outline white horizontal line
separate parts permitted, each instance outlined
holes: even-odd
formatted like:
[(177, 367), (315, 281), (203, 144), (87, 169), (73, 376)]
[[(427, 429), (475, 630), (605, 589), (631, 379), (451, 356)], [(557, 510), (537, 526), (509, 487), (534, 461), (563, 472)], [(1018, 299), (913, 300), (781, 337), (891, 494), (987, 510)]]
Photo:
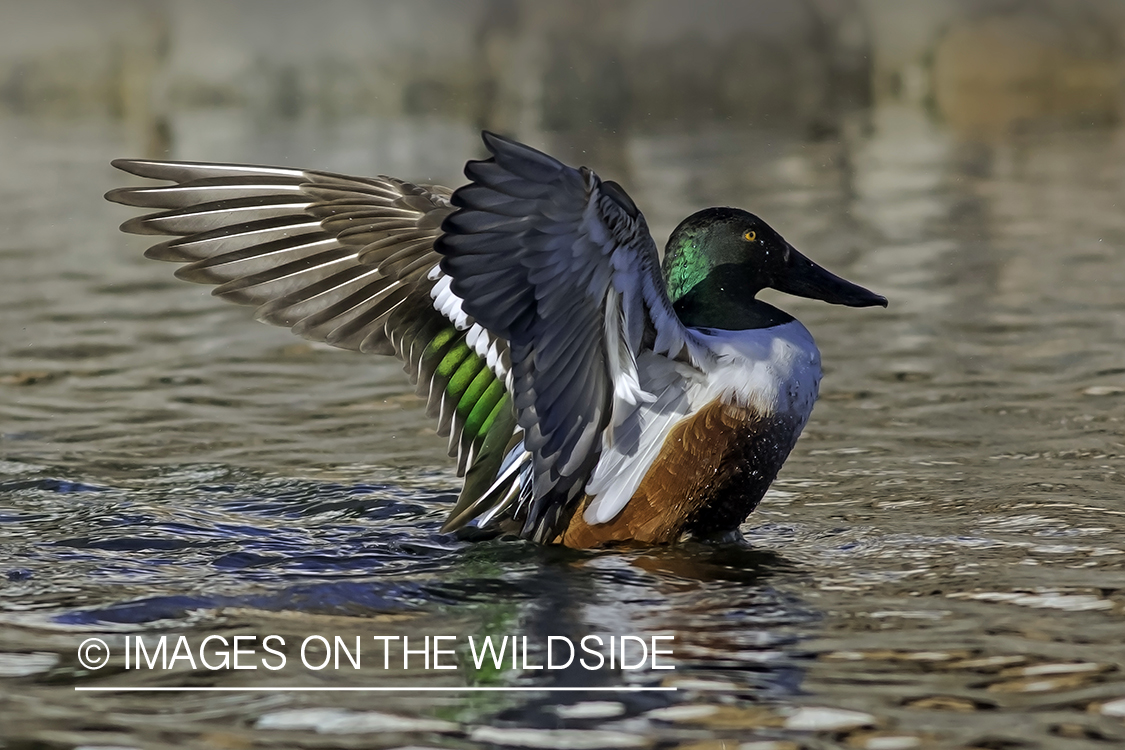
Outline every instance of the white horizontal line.
[(669, 692), (678, 691), (677, 687), (521, 687), (488, 686), (476, 687), (467, 686), (439, 687), (306, 687), (292, 686), (270, 687), (150, 687), (121, 686), (117, 687), (85, 687), (75, 686), (74, 691), (109, 692), (656, 692)]

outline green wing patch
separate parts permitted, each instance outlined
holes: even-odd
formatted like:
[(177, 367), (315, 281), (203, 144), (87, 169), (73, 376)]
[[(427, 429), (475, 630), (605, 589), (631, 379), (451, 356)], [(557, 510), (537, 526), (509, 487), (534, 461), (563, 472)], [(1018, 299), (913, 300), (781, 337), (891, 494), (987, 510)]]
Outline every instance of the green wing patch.
[[(290, 328), (301, 336), (351, 350), (400, 356), (420, 393), (428, 397), (428, 414), (438, 418), (438, 435), (449, 436), (449, 454), (458, 458), (458, 474), (466, 477), (464, 488), (447, 526), (454, 529), (471, 518), (479, 500), (481, 513), (499, 501), (489, 494), (517, 428), (515, 411), (503, 382), (466, 341), (466, 334), (434, 307), (432, 270), (440, 259), (433, 247), (444, 219), (453, 212), (448, 188), (407, 183), (390, 177), (365, 178), (283, 168), (242, 165), (124, 160), (113, 164), (134, 175), (176, 184), (110, 190), (107, 199), (127, 205), (164, 210), (128, 220), (121, 228), (130, 233), (172, 236), (148, 250), (146, 256), (185, 264), (176, 275), (191, 281), (217, 285), (215, 293), (237, 303), (256, 306), (259, 319)], [(493, 343), (507, 356), (505, 341)]]
[[(458, 458), (458, 476), (465, 476), (463, 488), (449, 518), (454, 519), (484, 495), (494, 482), (517, 429), (516, 415), (511, 398), (502, 381), (466, 341), (466, 331), (459, 330), (433, 306), (428, 285), (413, 291), (387, 321), (387, 334), (421, 396), (428, 397), (427, 414), (438, 419), (438, 435), (449, 436), (449, 455)], [(483, 508), (458, 523), (447, 524), (446, 530), (452, 530), (487, 508)]]

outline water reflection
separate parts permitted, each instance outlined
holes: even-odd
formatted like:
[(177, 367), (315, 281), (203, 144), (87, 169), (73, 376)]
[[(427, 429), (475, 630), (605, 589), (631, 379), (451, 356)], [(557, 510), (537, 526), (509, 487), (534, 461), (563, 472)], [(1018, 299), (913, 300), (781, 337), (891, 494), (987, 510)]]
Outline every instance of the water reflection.
[[(762, 697), (792, 695), (802, 679), (794, 628), (816, 617), (770, 581), (788, 567), (775, 553), (739, 548), (683, 548), (626, 553), (582, 553), (538, 547), (519, 540), (494, 540), (471, 545), (434, 534), (450, 498), (391, 486), (351, 486), (224, 476), (221, 482), (186, 487), (181, 480), (195, 472), (179, 472), (176, 509), (161, 502), (168, 490), (79, 485), (60, 480), (12, 481), (4, 487), (21, 542), (11, 550), (23, 567), (9, 570), (2, 649), (16, 655), (29, 646), (59, 648), (56, 659), (20, 662), (8, 677), (29, 677), (45, 686), (32, 692), (59, 706), (49, 687), (53, 683), (103, 686), (236, 685), (273, 686), (436, 686), (519, 684), (590, 688), (665, 681), (686, 691)], [(532, 642), (519, 667), (478, 668), (461, 642), (454, 672), (396, 668), (405, 653), (397, 642), (387, 645), (388, 673), (375, 659), (364, 669), (323, 672), (301, 668), (295, 645), (320, 632), (349, 644), (355, 639), (453, 634), (458, 638), (515, 635)], [(612, 720), (654, 729), (646, 714), (670, 704), (670, 694), (612, 696), (613, 713), (589, 712), (594, 695), (581, 692), (562, 697), (448, 703), (439, 696), (389, 696), (382, 710), (442, 713), (442, 705), (458, 706), (457, 717), (492, 715), (502, 723), (589, 731)], [(563, 636), (576, 643), (589, 633), (607, 639), (627, 634), (669, 634), (672, 671), (573, 668), (539, 673), (522, 669), (523, 663), (544, 665), (547, 636)], [(262, 715), (258, 727), (338, 733), (369, 731), (391, 720), (404, 722), (400, 731), (435, 731), (427, 722), (356, 712), (363, 704), (349, 699), (313, 715), (307, 702), (239, 702), (234, 704)], [(288, 662), (247, 682), (199, 666), (220, 659), (236, 634), (257, 643), (268, 634), (281, 639)], [(167, 670), (139, 670), (121, 656), (140, 638), (151, 651), (161, 638), (187, 640), (179, 664)], [(89, 672), (76, 663), (70, 638), (84, 631), (106, 638), (115, 656), (108, 669)], [(165, 731), (180, 732), (199, 716), (181, 703), (161, 724)], [(51, 496), (89, 495), (80, 513), (37, 513), (57, 505)], [(111, 694), (101, 705), (117, 705), (120, 716), (137, 714)], [(188, 665), (183, 656), (194, 652), (201, 661)], [(455, 722), (444, 731), (466, 732)]]

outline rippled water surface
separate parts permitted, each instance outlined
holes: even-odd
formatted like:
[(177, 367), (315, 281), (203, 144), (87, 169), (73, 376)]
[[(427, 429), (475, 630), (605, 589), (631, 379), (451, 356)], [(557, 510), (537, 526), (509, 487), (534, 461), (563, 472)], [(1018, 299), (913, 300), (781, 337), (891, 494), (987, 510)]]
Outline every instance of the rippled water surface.
[[(576, 553), (505, 539), (457, 539), (437, 532), (459, 484), (397, 363), (303, 342), (172, 278), (172, 267), (142, 259), (144, 241), (115, 230), (131, 214), (100, 196), (125, 179), (106, 164), (112, 157), (142, 153), (144, 140), (109, 121), (0, 119), (0, 575), (0, 747), (393, 747), (397, 746), (668, 747), (722, 739), (767, 743), (750, 748), (1098, 748), (1125, 743), (1125, 259), (1125, 139), (1120, 129), (1050, 130), (985, 144), (960, 142), (918, 109), (887, 106), (857, 115), (840, 137), (808, 142), (787, 131), (721, 129), (622, 136), (584, 154), (581, 137), (524, 136), (568, 160), (586, 163), (626, 185), (661, 240), (687, 213), (706, 205), (742, 205), (760, 214), (810, 256), (891, 298), (889, 310), (852, 310), (774, 296), (814, 332), (826, 363), (821, 403), (774, 489), (744, 527), (748, 548), (681, 547)], [(219, 110), (174, 123), (174, 158), (280, 163), (459, 184), (460, 164), (481, 151), (472, 127), (438, 119), (253, 124)], [(673, 670), (475, 668), (464, 643), (488, 634), (528, 636), (534, 666), (549, 635), (674, 635)], [(287, 666), (275, 670), (125, 669), (124, 639), (269, 635), (289, 643)], [(152, 693), (74, 692), (79, 687), (668, 686), (676, 692), (234, 692)], [(386, 671), (371, 636), (457, 635), (455, 670), (399, 669), (400, 649)], [(299, 664), (297, 644), (316, 635), (364, 640), (364, 666), (311, 670)], [(88, 637), (101, 637), (115, 654), (102, 670), (83, 668), (77, 648)]]

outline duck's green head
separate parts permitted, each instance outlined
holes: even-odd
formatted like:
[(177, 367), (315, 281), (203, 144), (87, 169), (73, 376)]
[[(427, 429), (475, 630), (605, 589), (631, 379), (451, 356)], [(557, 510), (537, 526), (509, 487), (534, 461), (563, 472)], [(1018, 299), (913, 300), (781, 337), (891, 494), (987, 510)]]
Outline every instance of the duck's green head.
[(767, 287), (791, 294), (854, 307), (887, 306), (886, 298), (838, 277), (805, 257), (760, 218), (743, 210), (731, 208), (709, 208), (691, 215), (678, 226), (669, 238), (662, 267), (670, 298), (682, 322), (687, 326), (732, 329), (753, 328), (776, 325), (791, 319), (786, 314), (754, 299), (758, 292)]

